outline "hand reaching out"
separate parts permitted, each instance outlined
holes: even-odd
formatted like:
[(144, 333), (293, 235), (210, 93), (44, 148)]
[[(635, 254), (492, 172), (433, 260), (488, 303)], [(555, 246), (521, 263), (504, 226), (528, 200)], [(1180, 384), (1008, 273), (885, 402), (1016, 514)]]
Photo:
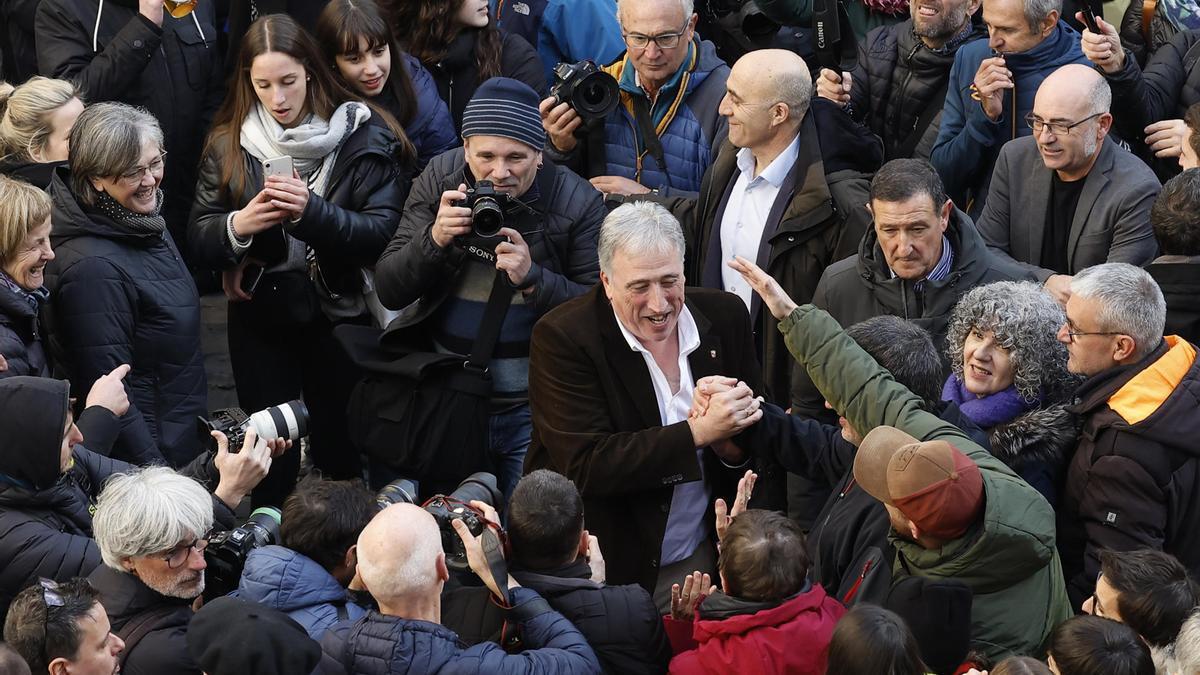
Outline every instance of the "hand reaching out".
[(744, 279), (762, 299), (775, 318), (781, 321), (793, 312), (798, 306), (787, 294), (776, 280), (754, 263), (740, 256), (735, 256), (734, 260), (728, 262), (729, 267), (740, 273)]
[(716, 520), (716, 531), (719, 543), (723, 539), (726, 531), (734, 518), (747, 510), (748, 502), (752, 495), (753, 489), (758, 476), (752, 470), (747, 470), (745, 474), (739, 481), (735, 499), (732, 509), (728, 509), (725, 500), (719, 497), (715, 502)]
[(682, 585), (674, 584), (671, 590), (671, 617), (676, 620), (683, 621), (693, 621), (696, 609), (706, 596), (716, 592), (716, 586), (711, 584), (711, 578), (709, 574), (696, 571), (690, 575), (686, 576)]

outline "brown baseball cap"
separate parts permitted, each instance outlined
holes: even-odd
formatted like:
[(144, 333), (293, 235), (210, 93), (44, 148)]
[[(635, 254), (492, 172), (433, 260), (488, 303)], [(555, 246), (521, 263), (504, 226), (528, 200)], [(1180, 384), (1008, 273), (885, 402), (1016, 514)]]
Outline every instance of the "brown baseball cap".
[(943, 539), (952, 539), (962, 535), (981, 514), (984, 502), (982, 476), (976, 463), (949, 443), (939, 440), (924, 442), (894, 427), (881, 426), (872, 430), (863, 440), (856, 455), (853, 470), (856, 481), (870, 494), (880, 501), (896, 508), (927, 534)]

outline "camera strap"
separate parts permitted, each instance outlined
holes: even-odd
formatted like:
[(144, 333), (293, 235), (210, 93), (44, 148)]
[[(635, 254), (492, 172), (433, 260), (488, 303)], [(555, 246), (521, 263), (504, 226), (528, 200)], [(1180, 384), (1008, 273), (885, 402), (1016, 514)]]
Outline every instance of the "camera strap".
[[(652, 119), (649, 102), (645, 96), (631, 96), (635, 121), (643, 138), (643, 144), (646, 153), (650, 154), (657, 164), (659, 169), (667, 178), (669, 185), (670, 172), (666, 164), (663, 146)], [(641, 180), (640, 171), (637, 180)]]
[(481, 373), (486, 372), (496, 346), (504, 319), (511, 304), (512, 295), (516, 290), (508, 283), (507, 272), (497, 270), (481, 323), (466, 364), (468, 368)]

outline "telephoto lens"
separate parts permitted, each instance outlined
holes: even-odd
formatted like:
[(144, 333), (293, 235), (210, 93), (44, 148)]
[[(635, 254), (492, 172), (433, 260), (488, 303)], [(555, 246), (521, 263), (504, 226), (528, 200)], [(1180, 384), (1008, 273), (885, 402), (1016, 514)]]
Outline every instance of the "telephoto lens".
[(379, 490), (375, 498), (380, 511), (393, 504), (403, 503), (418, 504), (418, 485), (416, 481), (403, 478), (399, 478), (389, 483)]
[(554, 68), (555, 82), (549, 93), (562, 102), (567, 102), (583, 120), (588, 120), (604, 118), (616, 108), (620, 99), (619, 84), (611, 75), (599, 69), (593, 61), (585, 60), (573, 64), (561, 63)]
[(486, 472), (477, 472), (464, 479), (456, 489), (448, 497), (468, 504), (472, 501), (481, 501), (494, 508), (503, 503), (503, 495), (498, 488), (496, 475)]
[(204, 553), (207, 566), (206, 573), (206, 586), (203, 595), (207, 601), (228, 594), (237, 588), (247, 557), (252, 550), (264, 546), (278, 543), (280, 539), (281, 511), (273, 507), (263, 507), (254, 510), (242, 525), (232, 530), (217, 533), (209, 537)]
[(306, 407), (302, 400), (294, 400), (247, 415), (241, 408), (230, 408), (213, 411), (209, 418), (197, 417), (197, 428), (200, 439), (212, 450), (216, 451), (216, 441), (211, 438), (211, 431), (219, 431), (227, 437), (229, 452), (239, 452), (244, 442), (246, 429), (253, 427), (260, 438), (267, 440), (284, 439), (297, 441), (308, 434), (309, 415)]

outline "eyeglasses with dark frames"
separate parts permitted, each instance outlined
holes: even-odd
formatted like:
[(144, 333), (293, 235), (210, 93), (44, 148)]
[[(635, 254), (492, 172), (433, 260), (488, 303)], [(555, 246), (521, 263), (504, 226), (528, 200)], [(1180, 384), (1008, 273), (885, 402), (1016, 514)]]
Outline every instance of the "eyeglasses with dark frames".
[(1106, 113), (1101, 111), (1073, 123), (1057, 122), (1049, 122), (1038, 117), (1032, 113), (1026, 115), (1025, 120), (1028, 127), (1033, 130), (1035, 135), (1041, 133), (1044, 128), (1048, 127), (1054, 136), (1062, 136), (1069, 135), (1072, 129)]
[(186, 563), (193, 549), (202, 554), (209, 542), (207, 535), (182, 544), (181, 544), (161, 555), (160, 559), (164, 561), (170, 569), (175, 569), (180, 567)]
[(623, 37), (628, 47), (639, 49), (646, 49), (652, 40), (660, 49), (665, 50), (674, 49), (679, 45), (681, 37), (686, 34), (688, 23), (690, 23), (690, 17), (678, 33), (668, 33), (651, 36), (635, 33), (624, 33)]

